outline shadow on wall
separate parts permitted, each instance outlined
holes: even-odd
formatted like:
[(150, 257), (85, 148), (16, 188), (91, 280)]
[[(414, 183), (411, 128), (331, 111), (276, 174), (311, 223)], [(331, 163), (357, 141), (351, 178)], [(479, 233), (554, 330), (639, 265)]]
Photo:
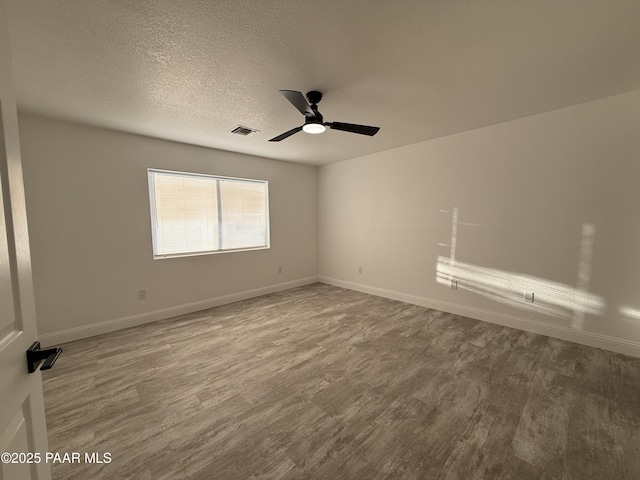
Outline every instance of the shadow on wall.
[[(585, 315), (603, 315), (605, 305), (603, 298), (588, 291), (591, 274), (591, 268), (595, 227), (590, 224), (583, 224), (581, 238), (577, 282), (575, 287), (546, 279), (458, 261), (456, 257), (457, 232), (459, 211), (456, 206), (452, 211), (441, 210), (442, 213), (451, 213), (452, 220), (451, 231), (450, 256), (438, 256), (436, 268), (436, 282), (452, 288), (464, 289), (502, 303), (508, 304), (517, 308), (535, 311), (552, 316), (572, 319), (571, 328), (583, 330)], [(640, 320), (640, 311), (624, 306), (620, 313)]]

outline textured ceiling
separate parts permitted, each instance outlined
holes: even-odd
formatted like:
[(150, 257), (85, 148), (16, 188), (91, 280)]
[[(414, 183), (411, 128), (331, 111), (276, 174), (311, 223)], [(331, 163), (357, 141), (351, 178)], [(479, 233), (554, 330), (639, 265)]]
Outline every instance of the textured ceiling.
[[(19, 106), (25, 111), (204, 146), (317, 165), (324, 164), (518, 118), (640, 88), (640, 1), (636, 0), (435, 0), (326, 0), (322, 1), (270, 0), (7, 0)], [(277, 89), (320, 90), (325, 94), (319, 108), (326, 120), (381, 126), (375, 138), (329, 130), (321, 135), (297, 134), (279, 143), (269, 143), (268, 139), (303, 123), (303, 116), (279, 94)], [(227, 132), (238, 123), (261, 131), (257, 135), (242, 137)]]

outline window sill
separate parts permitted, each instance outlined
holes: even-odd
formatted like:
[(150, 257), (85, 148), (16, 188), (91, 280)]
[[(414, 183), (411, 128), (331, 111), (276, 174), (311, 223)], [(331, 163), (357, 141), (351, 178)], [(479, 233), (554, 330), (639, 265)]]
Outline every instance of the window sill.
[(159, 260), (175, 258), (190, 257), (208, 255), (212, 255), (228, 253), (244, 252), (251, 251), (262, 250), (266, 250), (270, 249), (270, 246), (266, 246), (262, 247), (256, 247), (236, 249), (230, 249), (210, 251), (189, 252), (172, 254), (158, 255), (153, 256), (154, 260)]

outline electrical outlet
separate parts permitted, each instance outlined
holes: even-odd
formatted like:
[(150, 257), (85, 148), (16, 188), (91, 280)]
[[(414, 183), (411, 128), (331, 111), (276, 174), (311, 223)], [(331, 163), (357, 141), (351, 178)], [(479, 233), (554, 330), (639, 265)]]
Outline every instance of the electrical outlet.
[(363, 273), (363, 268), (364, 267), (360, 266), (358, 268), (358, 273), (361, 274)]
[(457, 281), (452, 279), (450, 284), (450, 288), (455, 290), (456, 289), (458, 288)]
[(283, 270), (284, 269), (280, 266), (278, 266), (277, 269), (278, 274), (282, 274)]
[(524, 301), (528, 303), (534, 303), (534, 292), (524, 292)]
[(143, 300), (147, 298), (147, 290), (145, 289), (140, 289), (142, 290), (138, 290), (137, 295), (138, 293), (138, 300)]

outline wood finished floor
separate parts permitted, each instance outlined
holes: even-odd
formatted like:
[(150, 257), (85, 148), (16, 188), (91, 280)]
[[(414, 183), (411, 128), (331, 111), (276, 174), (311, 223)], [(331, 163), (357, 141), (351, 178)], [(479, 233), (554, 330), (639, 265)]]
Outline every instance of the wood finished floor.
[(111, 452), (113, 462), (104, 465), (66, 464), (53, 466), (54, 479), (203, 479), (461, 479), (559, 479), (640, 479), (640, 359), (620, 355), (322, 284), (316, 284), (67, 344), (55, 368), (43, 374), (51, 452)]

